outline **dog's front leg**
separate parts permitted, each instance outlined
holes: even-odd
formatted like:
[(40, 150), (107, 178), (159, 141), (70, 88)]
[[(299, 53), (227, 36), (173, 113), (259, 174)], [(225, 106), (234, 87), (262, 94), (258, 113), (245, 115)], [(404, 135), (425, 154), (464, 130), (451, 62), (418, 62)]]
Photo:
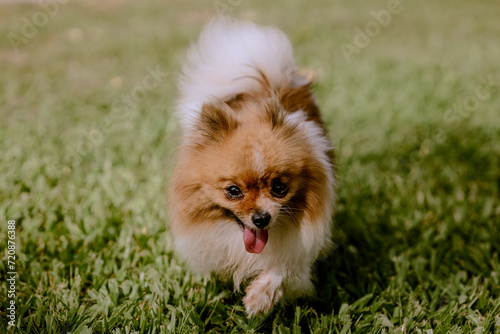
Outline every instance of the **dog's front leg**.
[(275, 271), (264, 271), (246, 288), (246, 295), (243, 300), (248, 317), (258, 314), (268, 312), (276, 303), (282, 299), (283, 295), (283, 274)]

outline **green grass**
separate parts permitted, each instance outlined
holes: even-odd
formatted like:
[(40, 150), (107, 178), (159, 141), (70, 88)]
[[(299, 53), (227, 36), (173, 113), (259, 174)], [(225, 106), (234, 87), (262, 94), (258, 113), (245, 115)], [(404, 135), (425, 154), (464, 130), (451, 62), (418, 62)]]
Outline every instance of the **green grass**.
[[(8, 33), (22, 34), (23, 27), (42, 9), (33, 4), (0, 4), (0, 249), (7, 249), (7, 219), (17, 220), (17, 315), (15, 333), (234, 333), (500, 333), (500, 43), (500, 6), (497, 1), (403, 1), (403, 10), (348, 62), (339, 45), (353, 43), (354, 27), (364, 28), (373, 18), (369, 11), (387, 9), (387, 1), (302, 2), (296, 1), (234, 1), (233, 15), (281, 27), (292, 39), (299, 64), (318, 73), (317, 96), (338, 155), (339, 182), (334, 251), (315, 265), (318, 296), (278, 306), (266, 317), (246, 320), (240, 293), (233, 292), (231, 284), (189, 273), (173, 253), (166, 215), (166, 188), (180, 131), (172, 114), (176, 96), (175, 79), (188, 43), (197, 37), (203, 24), (216, 13), (212, 1), (92, 1), (66, 3), (30, 38), (13, 49)], [(131, 107), (125, 107), (120, 98), (137, 90), (151, 67), (169, 73)], [(0, 332), (5, 333), (7, 252), (0, 261), (2, 318)], [(477, 102), (473, 97), (489, 77), (494, 82)], [(468, 103), (468, 110), (454, 110), (454, 105)]]

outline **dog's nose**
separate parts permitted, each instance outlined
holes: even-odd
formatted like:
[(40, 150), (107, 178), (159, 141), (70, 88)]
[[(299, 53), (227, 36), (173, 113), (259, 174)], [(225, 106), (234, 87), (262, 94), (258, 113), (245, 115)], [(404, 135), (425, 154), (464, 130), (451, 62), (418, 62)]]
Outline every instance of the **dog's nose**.
[(257, 213), (254, 213), (252, 216), (252, 221), (255, 226), (259, 228), (265, 228), (269, 224), (271, 217), (271, 216), (268, 212), (264, 212), (260, 213), (261, 212)]

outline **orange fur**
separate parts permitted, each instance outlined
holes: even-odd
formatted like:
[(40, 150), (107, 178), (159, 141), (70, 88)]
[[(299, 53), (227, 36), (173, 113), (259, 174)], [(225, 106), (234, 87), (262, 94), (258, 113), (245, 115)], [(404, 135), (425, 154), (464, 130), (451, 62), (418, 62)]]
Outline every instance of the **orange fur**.
[[(331, 231), (331, 214), (333, 209), (335, 176), (332, 148), (308, 82), (288, 69), (280, 76), (274, 71), (275, 67), (242, 66), (242, 71), (254, 73), (231, 79), (234, 86), (220, 84), (226, 89), (233, 89), (234, 93), (222, 98), (218, 96), (203, 98), (203, 103), (193, 108), (187, 101), (183, 107), (188, 116), (184, 121), (184, 142), (180, 149), (170, 191), (169, 213), (172, 233), (178, 254), (195, 270), (215, 273), (223, 277), (233, 279), (237, 288), (241, 282), (251, 280), (244, 301), (248, 315), (266, 312), (282, 298), (294, 298), (312, 292), (311, 267), (318, 255), (329, 248)], [(286, 37), (280, 33), (244, 24), (236, 28), (252, 37), (265, 38), (264, 32), (283, 45), (283, 56), (276, 59), (291, 63)], [(184, 96), (190, 96), (189, 85), (199, 90), (196, 71), (205, 62), (195, 63), (186, 70), (189, 74), (182, 87)], [(264, 247), (254, 254), (249, 251), (244, 236), (265, 234)], [(264, 212), (270, 216), (268, 225), (259, 228), (253, 217)], [(207, 36), (218, 33), (219, 26), (215, 25)], [(208, 69), (200, 77), (209, 78), (212, 69)], [(193, 53), (193, 61), (197, 61), (200, 54)], [(237, 188), (238, 192), (231, 194), (230, 188)], [(226, 33), (229, 29), (221, 29), (220, 33)]]
[[(174, 185), (171, 206), (176, 207), (184, 207), (183, 214), (188, 216), (187, 224), (195, 224), (201, 220), (206, 221), (207, 215), (213, 219), (227, 218), (226, 209), (244, 217), (249, 216), (258, 206), (256, 202), (258, 195), (269, 197), (269, 183), (274, 177), (285, 175), (292, 182), (291, 191), (284, 200), (278, 200), (282, 205), (291, 204), (296, 211), (292, 214), (295, 222), (301, 222), (300, 215), (307, 214), (312, 222), (322, 213), (318, 203), (328, 191), (327, 177), (310, 154), (311, 150), (302, 134), (296, 132), (294, 127), (283, 124), (281, 113), (286, 113), (282, 106), (271, 98), (265, 98), (260, 103), (255, 96), (251, 100), (240, 103), (238, 110), (233, 110), (225, 103), (203, 106), (201, 121), (193, 142), (181, 148), (182, 152), (179, 158), (178, 166), (174, 174)], [(222, 195), (224, 187), (233, 182), (249, 193), (243, 201), (224, 200)], [(249, 163), (252, 159), (252, 150), (256, 147), (260, 148), (267, 166), (265, 171), (255, 171)]]

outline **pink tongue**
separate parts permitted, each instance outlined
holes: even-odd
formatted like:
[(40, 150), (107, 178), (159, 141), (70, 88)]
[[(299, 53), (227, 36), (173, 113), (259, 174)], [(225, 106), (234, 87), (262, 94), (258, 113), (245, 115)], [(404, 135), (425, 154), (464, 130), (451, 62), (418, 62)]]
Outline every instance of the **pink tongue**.
[(245, 227), (243, 238), (245, 246), (246, 251), (250, 253), (255, 253), (257, 254), (263, 251), (268, 239), (268, 230), (259, 230), (255, 231), (246, 226)]

